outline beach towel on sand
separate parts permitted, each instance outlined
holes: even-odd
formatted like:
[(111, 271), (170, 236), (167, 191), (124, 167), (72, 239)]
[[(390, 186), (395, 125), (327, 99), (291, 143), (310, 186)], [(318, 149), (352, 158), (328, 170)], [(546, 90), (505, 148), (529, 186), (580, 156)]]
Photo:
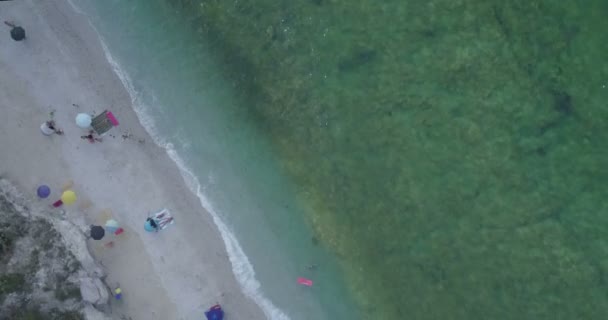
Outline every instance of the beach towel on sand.
[(162, 210), (158, 212), (153, 214), (152, 217), (158, 226), (158, 230), (163, 230), (169, 226), (170, 225), (175, 223), (175, 221), (168, 210), (166, 209), (162, 209)]

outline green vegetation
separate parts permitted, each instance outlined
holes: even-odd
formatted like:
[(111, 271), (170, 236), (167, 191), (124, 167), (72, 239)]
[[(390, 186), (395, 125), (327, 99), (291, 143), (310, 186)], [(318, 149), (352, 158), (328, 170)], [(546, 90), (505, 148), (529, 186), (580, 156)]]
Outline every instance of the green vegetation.
[(1, 315), (0, 314), (0, 319), (23, 320), (84, 320), (83, 316), (80, 312), (70, 311), (61, 311), (54, 309), (49, 312), (43, 312), (39, 309), (34, 307), (29, 306), (25, 306), (21, 308), (12, 308)]
[(19, 273), (11, 273), (7, 274), (0, 275), (0, 296), (11, 293), (26, 289), (24, 288), (25, 282), (24, 275)]
[(75, 311), (63, 311), (53, 310), (51, 313), (51, 319), (49, 320), (84, 320), (84, 316), (79, 312)]
[[(79, 270), (80, 265), (73, 255), (64, 246), (59, 235), (47, 221), (37, 218), (25, 218), (12, 203), (12, 199), (0, 188), (0, 230), (2, 250), (0, 254), (0, 304), (2, 308), (0, 315), (0, 320), (8, 319), (13, 320), (71, 320), (84, 319), (79, 311), (72, 310), (79, 307), (78, 302), (82, 299), (79, 287), (68, 278)], [(53, 289), (57, 302), (47, 298), (44, 293)], [(44, 275), (39, 278), (37, 274)]]
[[(5, 261), (11, 256), (14, 243), (20, 236), (24, 232), (23, 225), (25, 219), (20, 216), (13, 216), (14, 220), (7, 220), (9, 219), (0, 220), (0, 263)], [(0, 201), (0, 212), (6, 212), (4, 211), (14, 210), (13, 206), (8, 202)]]
[(54, 292), (55, 297), (59, 300), (61, 301), (65, 301), (69, 299), (74, 299), (79, 302), (82, 298), (80, 290), (80, 288), (70, 283), (62, 287), (58, 287)]
[(32, 309), (28, 308), (24, 309), (16, 309), (16, 308), (12, 310), (9, 310), (10, 319), (21, 320), (37, 320), (48, 319), (37, 309)]
[(275, 144), (286, 170), (296, 181), (303, 201), (314, 208), (309, 217), (319, 240), (338, 253), (367, 319), (421, 319), (602, 319), (608, 311), (606, 275), (608, 271), (606, 198), (606, 121), (608, 117), (605, 56), (608, 51), (607, 21), (601, 13), (608, 10), (608, 2), (598, 0), (577, 4), (565, 1), (512, 1), (442, 0), (420, 1), (260, 0), (255, 2), (202, 0), (182, 0), (173, 6), (197, 13), (194, 29), (216, 50), (228, 73), (247, 98), (249, 111)]

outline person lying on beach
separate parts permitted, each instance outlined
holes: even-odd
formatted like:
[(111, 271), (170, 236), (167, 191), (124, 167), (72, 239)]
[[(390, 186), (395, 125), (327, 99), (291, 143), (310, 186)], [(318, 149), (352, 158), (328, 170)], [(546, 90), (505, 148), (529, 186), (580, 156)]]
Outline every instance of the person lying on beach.
[(47, 127), (52, 130), (55, 134), (62, 135), (64, 133), (63, 130), (60, 129), (55, 126), (55, 122), (52, 120), (46, 122)]
[(63, 130), (57, 128), (54, 121), (52, 120), (48, 120), (50, 121), (45, 121), (40, 127), (40, 129), (44, 135), (49, 136), (53, 134), (61, 135), (63, 134)]
[(83, 139), (85, 139), (89, 141), (90, 143), (94, 143), (95, 141), (100, 142), (102, 142), (102, 139), (100, 138), (95, 138), (93, 135), (94, 131), (92, 130), (90, 130), (88, 135), (82, 136), (80, 137)]

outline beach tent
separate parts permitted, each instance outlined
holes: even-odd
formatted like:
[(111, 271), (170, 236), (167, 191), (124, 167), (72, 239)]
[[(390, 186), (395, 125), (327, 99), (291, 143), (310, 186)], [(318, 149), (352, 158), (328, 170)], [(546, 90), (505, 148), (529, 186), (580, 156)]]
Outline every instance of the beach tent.
[(100, 136), (104, 134), (108, 131), (113, 127), (119, 125), (118, 121), (112, 113), (112, 112), (105, 110), (100, 114), (94, 117), (91, 122), (91, 125), (95, 132)]
[(222, 320), (224, 315), (224, 313), (220, 305), (218, 303), (210, 308), (205, 312), (205, 315), (208, 320)]

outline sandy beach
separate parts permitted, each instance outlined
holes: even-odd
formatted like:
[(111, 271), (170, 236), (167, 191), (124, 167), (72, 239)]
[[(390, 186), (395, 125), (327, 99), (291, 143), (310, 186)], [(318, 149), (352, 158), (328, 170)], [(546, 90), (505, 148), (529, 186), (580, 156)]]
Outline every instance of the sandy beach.
[[(222, 304), (229, 319), (265, 319), (263, 312), (242, 293), (234, 275), (224, 244), (211, 216), (204, 211), (198, 198), (187, 187), (177, 167), (164, 150), (155, 144), (140, 124), (132, 106), (131, 99), (106, 59), (97, 35), (84, 16), (77, 13), (66, 1), (17, 1), (0, 3), (0, 19), (17, 23), (26, 29), (27, 39), (21, 42), (12, 41), (5, 25), (0, 37), (0, 107), (2, 112), (0, 128), (0, 174), (13, 182), (34, 200), (36, 187), (43, 182), (51, 187), (51, 196), (44, 200), (49, 205), (59, 198), (63, 187), (71, 184), (78, 197), (76, 204), (52, 210), (53, 214), (64, 217), (80, 225), (99, 224), (110, 218), (116, 219), (126, 231), (119, 236), (108, 236), (100, 241), (88, 240), (89, 249), (107, 274), (106, 282), (110, 286), (119, 283), (123, 291), (124, 300), (110, 304), (112, 317), (116, 319), (204, 319), (203, 310), (218, 302)], [(103, 142), (92, 144), (80, 138), (87, 131), (76, 127), (74, 120), (78, 113), (99, 113), (106, 109), (114, 112), (120, 124), (103, 137)], [(142, 227), (148, 214), (167, 207), (176, 219), (176, 224), (158, 233), (146, 233)], [(39, 128), (53, 110), (56, 123), (66, 134), (43, 136)], [(131, 138), (124, 139), (121, 135), (131, 133)], [(112, 248), (103, 245), (113, 240)]]

